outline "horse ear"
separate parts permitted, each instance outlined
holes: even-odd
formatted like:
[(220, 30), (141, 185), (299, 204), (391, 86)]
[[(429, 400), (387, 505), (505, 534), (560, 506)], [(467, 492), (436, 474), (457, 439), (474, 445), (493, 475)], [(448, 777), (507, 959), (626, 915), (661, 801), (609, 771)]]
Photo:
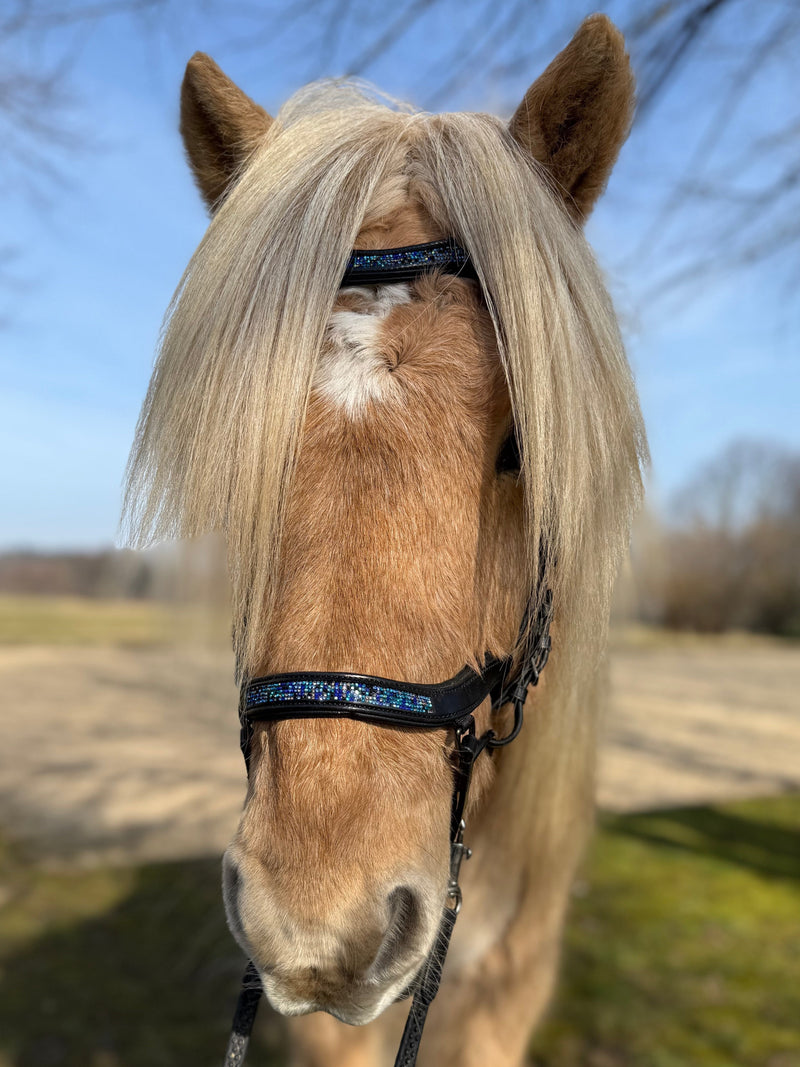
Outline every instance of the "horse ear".
[(586, 18), (572, 40), (530, 87), (510, 123), (510, 131), (515, 140), (546, 168), (563, 196), (568, 211), (580, 223), (587, 217), (606, 184), (619, 151), (629, 132), (634, 108), (634, 80), (622, 35), (605, 15), (597, 14)]
[(209, 209), (213, 212), (242, 164), (273, 121), (266, 111), (255, 103), (232, 82), (208, 55), (197, 51), (188, 62), (181, 89), (180, 129), (186, 151), (198, 186)]

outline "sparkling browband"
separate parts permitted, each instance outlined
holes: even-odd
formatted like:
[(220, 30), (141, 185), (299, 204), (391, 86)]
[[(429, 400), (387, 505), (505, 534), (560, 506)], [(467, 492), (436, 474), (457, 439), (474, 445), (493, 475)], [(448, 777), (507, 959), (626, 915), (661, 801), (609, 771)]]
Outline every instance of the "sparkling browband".
[(300, 680), (263, 682), (252, 684), (246, 691), (243, 710), (247, 711), (260, 705), (278, 704), (303, 706), (318, 704), (336, 704), (369, 706), (379, 710), (386, 709), (417, 712), (423, 714), (432, 712), (433, 706), (429, 696), (382, 686), (353, 682), (298, 679)]
[(365, 284), (394, 283), (405, 280), (411, 280), (427, 272), (437, 270), (475, 280), (476, 275), (468, 252), (451, 239), (392, 249), (356, 250), (350, 256), (342, 281), (343, 286)]

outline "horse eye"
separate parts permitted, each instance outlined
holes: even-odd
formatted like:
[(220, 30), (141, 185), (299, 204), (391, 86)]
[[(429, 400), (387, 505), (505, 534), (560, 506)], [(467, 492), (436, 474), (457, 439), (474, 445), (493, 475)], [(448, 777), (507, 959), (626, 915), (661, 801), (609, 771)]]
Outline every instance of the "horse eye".
[(515, 431), (512, 429), (500, 449), (496, 462), (496, 470), (498, 474), (505, 473), (510, 473), (519, 474), (521, 467), (521, 458), (518, 440)]

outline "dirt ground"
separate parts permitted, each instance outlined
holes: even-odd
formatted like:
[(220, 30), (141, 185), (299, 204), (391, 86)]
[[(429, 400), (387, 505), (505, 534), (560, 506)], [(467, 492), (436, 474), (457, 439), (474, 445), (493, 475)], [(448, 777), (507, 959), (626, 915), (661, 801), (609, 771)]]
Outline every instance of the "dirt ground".
[(611, 655), (612, 697), (600, 752), (598, 801), (602, 807), (619, 813), (750, 797), (763, 797), (800, 789), (800, 649), (798, 645), (740, 635), (723, 638), (666, 637), (652, 644), (646, 634), (613, 643)]
[[(217, 651), (161, 648), (62, 647), (29, 645), (0, 647), (0, 823), (55, 862), (82, 863), (219, 855), (235, 826), (244, 792), (230, 657)], [(652, 641), (634, 638), (615, 641), (611, 659), (613, 698), (601, 748), (598, 798), (601, 806), (616, 811), (638, 810), (800, 790), (800, 647), (753, 639)]]

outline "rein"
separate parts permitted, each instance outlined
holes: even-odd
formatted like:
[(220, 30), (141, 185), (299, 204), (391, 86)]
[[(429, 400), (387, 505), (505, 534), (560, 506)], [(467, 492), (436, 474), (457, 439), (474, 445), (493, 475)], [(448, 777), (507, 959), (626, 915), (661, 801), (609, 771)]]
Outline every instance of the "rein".
[[(479, 671), (467, 665), (447, 681), (431, 684), (403, 682), (374, 676), (335, 672), (284, 673), (246, 680), (241, 689), (239, 708), (241, 748), (249, 776), (251, 745), (256, 722), (316, 717), (345, 717), (385, 727), (420, 729), (452, 729), (455, 737), (450, 833), (450, 866), (446, 900), (435, 941), (414, 982), (414, 994), (394, 1067), (415, 1067), (428, 1009), (438, 990), (452, 932), (463, 899), (459, 881), (461, 863), (472, 855), (464, 840), (464, 815), (474, 763), (482, 752), (506, 746), (517, 737), (523, 725), (523, 709), (529, 688), (537, 684), (552, 647), (549, 632), (553, 611), (552, 594), (548, 588), (535, 610), (530, 601), (521, 624), (515, 648), (522, 648), (518, 672), (513, 676), (515, 654), (499, 659), (488, 655)], [(342, 285), (389, 284), (410, 280), (433, 270), (473, 279), (477, 278), (467, 252), (450, 239), (394, 249), (353, 251), (344, 273)], [(244, 1062), (253, 1024), (263, 991), (256, 967), (248, 961), (233, 1021), (224, 1067), (240, 1067)], [(477, 737), (474, 712), (489, 697), (493, 712), (510, 703), (514, 705), (514, 722), (508, 734), (499, 738), (492, 729)]]

